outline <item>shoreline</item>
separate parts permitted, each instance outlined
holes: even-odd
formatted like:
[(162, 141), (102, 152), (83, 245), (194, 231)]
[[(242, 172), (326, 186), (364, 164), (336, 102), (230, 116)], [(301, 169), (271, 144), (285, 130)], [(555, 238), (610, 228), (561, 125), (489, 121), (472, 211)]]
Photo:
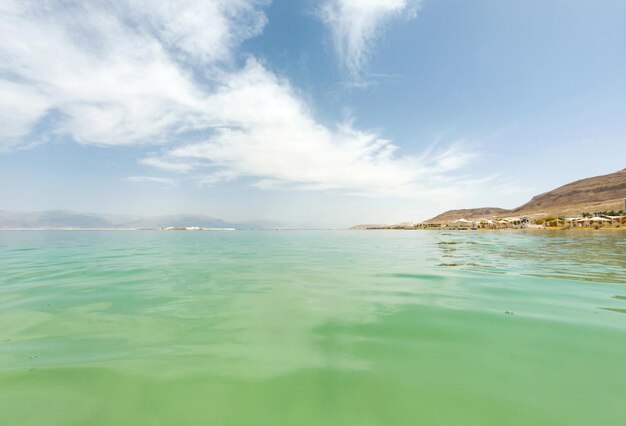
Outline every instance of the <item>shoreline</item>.
[(491, 229), (484, 228), (472, 229), (434, 228), (436, 227), (428, 228), (393, 228), (388, 228), (353, 229), (353, 231), (440, 231), (469, 232), (467, 231), (490, 232), (531, 231), (543, 232), (548, 231), (581, 231), (585, 232), (590, 231), (626, 231), (626, 227), (602, 227), (597, 229), (588, 227), (568, 228), (561, 227), (539, 228), (513, 228)]
[(67, 228), (0, 228), (0, 232), (5, 231), (13, 231), (11, 232), (20, 231), (121, 231), (191, 231), (235, 231), (235, 228), (223, 228), (183, 229), (152, 228), (73, 228), (69, 227)]
[(185, 230), (174, 230), (154, 228), (0, 228), (0, 232), (68, 232), (84, 231), (93, 232), (114, 232), (149, 231), (157, 232), (170, 231), (211, 231), (215, 232), (222, 231), (320, 231), (424, 231), (469, 232), (473, 231), (484, 232), (500, 232), (523, 231), (545, 232), (548, 231), (572, 231), (576, 232), (580, 231), (584, 232), (593, 231), (626, 231), (626, 226), (622, 227), (602, 227), (597, 229), (588, 227), (567, 228), (561, 227), (538, 228), (534, 227), (530, 228), (509, 228), (493, 229), (483, 228), (473, 229), (469, 228), (465, 229), (459, 229), (439, 227), (423, 228), (395, 228), (391, 227), (383, 228), (356, 229), (344, 228), (331, 229), (327, 228), (311, 229), (209, 229), (197, 230), (193, 229)]

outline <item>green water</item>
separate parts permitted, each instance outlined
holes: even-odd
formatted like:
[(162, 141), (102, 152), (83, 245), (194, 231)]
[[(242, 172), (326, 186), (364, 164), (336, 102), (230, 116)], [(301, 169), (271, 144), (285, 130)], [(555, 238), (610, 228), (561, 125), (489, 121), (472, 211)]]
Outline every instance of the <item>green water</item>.
[(455, 233), (386, 231), (286, 232), (83, 232), (0, 232), (0, 425), (492, 425), (623, 425), (626, 421), (626, 232), (459, 232)]

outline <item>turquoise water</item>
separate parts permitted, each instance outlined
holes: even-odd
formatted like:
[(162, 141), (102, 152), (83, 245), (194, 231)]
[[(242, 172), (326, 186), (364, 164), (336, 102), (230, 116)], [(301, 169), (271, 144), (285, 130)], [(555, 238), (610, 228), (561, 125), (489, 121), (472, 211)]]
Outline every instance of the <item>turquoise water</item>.
[(344, 425), (487, 424), (510, 425), (622, 425), (626, 416), (626, 232), (427, 232), (381, 231), (83, 232), (0, 232), (0, 425)]

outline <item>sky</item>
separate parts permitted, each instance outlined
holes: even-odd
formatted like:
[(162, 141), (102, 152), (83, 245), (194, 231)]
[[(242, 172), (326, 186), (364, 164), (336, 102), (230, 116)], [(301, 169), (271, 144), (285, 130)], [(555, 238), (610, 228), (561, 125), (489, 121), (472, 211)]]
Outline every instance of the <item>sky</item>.
[(626, 1), (408, 0), (122, 0), (116, 1), (0, 0), (0, 210), (37, 211), (58, 209), (111, 214), (154, 215), (189, 213), (209, 215), (231, 221), (266, 220), (287, 226), (347, 226), (359, 223), (393, 223), (424, 220), (448, 209), (490, 206), (513, 208), (535, 195), (577, 179), (614, 172), (626, 165)]

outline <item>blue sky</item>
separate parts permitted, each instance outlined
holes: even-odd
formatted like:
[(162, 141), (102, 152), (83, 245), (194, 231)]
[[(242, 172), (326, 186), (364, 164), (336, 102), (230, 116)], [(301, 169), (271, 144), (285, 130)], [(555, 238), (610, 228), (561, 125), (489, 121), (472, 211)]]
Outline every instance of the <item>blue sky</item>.
[(73, 2), (63, 1), (34, 2), (7, 0), (0, 5), (0, 210), (68, 209), (93, 212), (150, 215), (198, 212), (230, 220), (267, 219), (287, 225), (343, 226), (355, 223), (418, 221), (447, 209), (484, 206), (515, 207), (537, 194), (573, 180), (626, 168), (626, 3), (619, 1), (482, 1), (340, 0), (268, 1), (258, 0)]

